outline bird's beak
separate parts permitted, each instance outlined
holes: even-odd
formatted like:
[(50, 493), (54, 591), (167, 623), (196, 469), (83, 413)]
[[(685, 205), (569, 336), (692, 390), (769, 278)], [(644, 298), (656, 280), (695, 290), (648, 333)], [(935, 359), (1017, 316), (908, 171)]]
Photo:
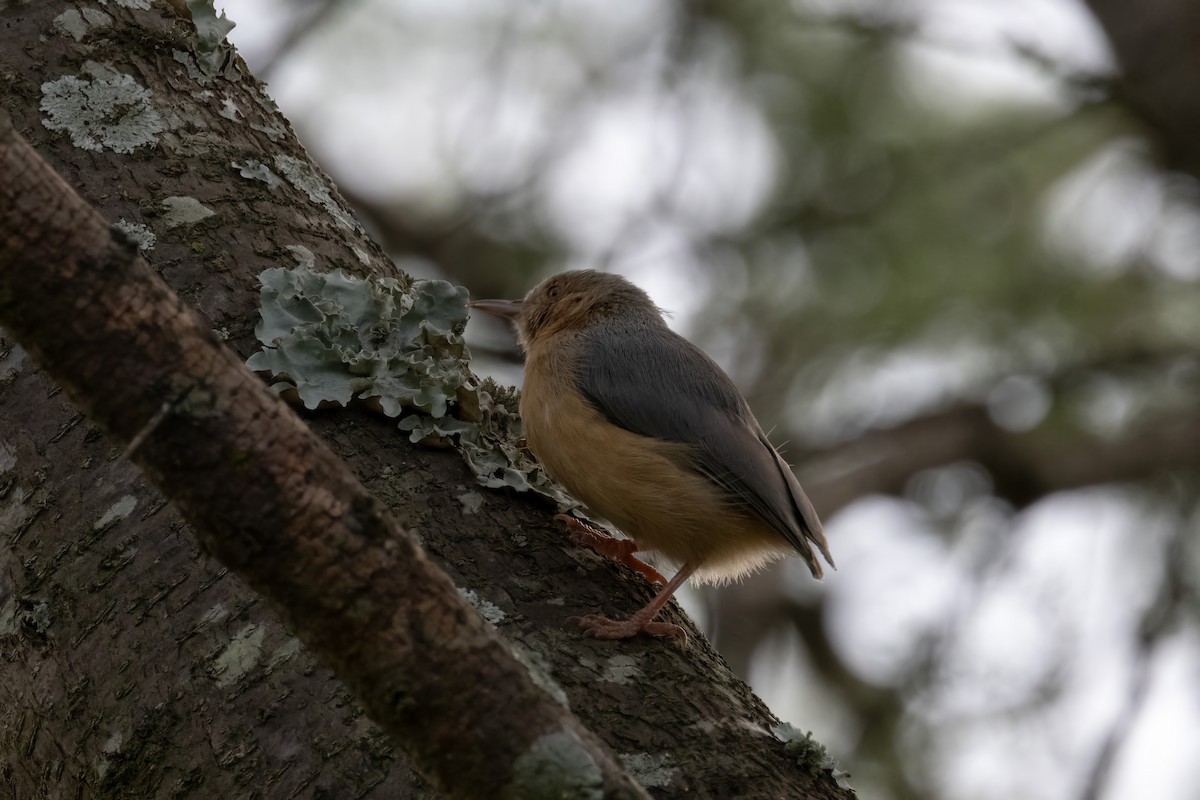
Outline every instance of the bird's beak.
[(466, 305), (471, 308), (477, 309), (484, 312), (507, 319), (514, 320), (519, 316), (524, 306), (524, 300), (509, 300), (485, 299), (471, 302)]

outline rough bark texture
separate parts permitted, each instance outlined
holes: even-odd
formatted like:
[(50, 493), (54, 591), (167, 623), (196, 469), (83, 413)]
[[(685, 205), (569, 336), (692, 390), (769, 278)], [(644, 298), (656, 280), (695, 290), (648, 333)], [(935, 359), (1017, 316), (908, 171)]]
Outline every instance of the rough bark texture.
[[(334, 682), (256, 596), (203, 554), (179, 516), (7, 337), (0, 346), (0, 792), (15, 796), (202, 797), (422, 797), (430, 794), (341, 686)], [(256, 275), (266, 267), (294, 264), (305, 247), (319, 267), (362, 275), (389, 273), (390, 262), (358, 231), (324, 176), (313, 169), (281, 117), (235, 56), (202, 82), (195, 69), (198, 48), (192, 24), (161, 8), (132, 12), (110, 4), (101, 10), (112, 22), (80, 27), (64, 15), (80, 6), (40, 2), (0, 10), (0, 99), (20, 131), (61, 175), (109, 219), (146, 225), (158, 239), (146, 257), (168, 283), (243, 358), (255, 350)], [(568, 700), (571, 710), (626, 760), (654, 797), (843, 797), (826, 773), (812, 773), (767, 732), (774, 718), (697, 635), (688, 653), (647, 639), (617, 644), (582, 639), (563, 619), (588, 612), (630, 613), (652, 594), (642, 579), (569, 544), (549, 522), (550, 507), (534, 498), (481, 490), (456, 452), (416, 448), (388, 421), (351, 410), (309, 416), (309, 424), (463, 588), (471, 589), (504, 613), (497, 626)], [(146, 90), (162, 125), (146, 143), (120, 153), (105, 138), (83, 150), (66, 130), (48, 130), (44, 83), (70, 76), (98, 82), (125, 74)], [(277, 183), (252, 179), (253, 161), (297, 174)], [(191, 453), (176, 455), (186, 469)]]
[[(539, 789), (555, 785), (563, 792), (590, 787), (614, 798), (644, 796), (607, 750), (543, 689), (449, 579), (301, 420), (227, 349), (197, 315), (186, 308), (129, 244), (114, 238), (107, 224), (13, 131), (6, 118), (0, 120), (0, 319), (56, 381), (136, 461), (191, 524), (203, 548), (268, 599), (290, 629), (351, 688), (368, 712), (440, 788), (456, 798), (526, 797), (530, 775), (521, 766), (542, 759)], [(543, 751), (550, 747), (570, 756), (554, 764)]]

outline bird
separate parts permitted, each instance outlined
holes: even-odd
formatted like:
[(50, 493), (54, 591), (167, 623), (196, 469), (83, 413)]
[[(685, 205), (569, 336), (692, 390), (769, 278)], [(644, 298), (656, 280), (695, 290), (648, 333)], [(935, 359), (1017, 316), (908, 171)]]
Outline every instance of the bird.
[[(649, 603), (626, 619), (611, 619), (598, 613), (576, 618), (584, 633), (602, 639), (626, 639), (642, 634), (680, 639), (686, 648), (687, 634), (678, 626), (655, 618), (684, 581), (719, 584), (738, 579), (787, 554), (799, 554), (816, 579), (824, 574), (817, 552), (836, 570), (821, 522), (790, 467), (767, 437), (733, 380), (702, 350), (669, 328), (662, 312), (645, 291), (620, 275), (586, 269), (555, 273), (518, 300), (474, 300), (468, 307), (512, 321), (526, 365), (519, 406), (529, 448), (552, 478), (593, 513), (617, 526), (631, 541), (615, 539), (570, 517), (558, 515), (572, 530), (572, 538), (632, 565), (653, 581), (665, 584)], [(680, 567), (669, 582), (632, 555), (644, 550), (655, 551)]]

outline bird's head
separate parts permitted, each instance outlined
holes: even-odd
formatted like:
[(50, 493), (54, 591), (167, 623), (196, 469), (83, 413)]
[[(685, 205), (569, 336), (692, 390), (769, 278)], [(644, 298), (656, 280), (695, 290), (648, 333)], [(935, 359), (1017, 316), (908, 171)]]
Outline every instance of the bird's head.
[(621, 276), (592, 270), (574, 270), (552, 276), (537, 286), (522, 300), (480, 300), (469, 303), (470, 307), (514, 321), (523, 350), (527, 350), (535, 343), (554, 334), (584, 329), (595, 324), (621, 317), (661, 322), (661, 311), (645, 292)]

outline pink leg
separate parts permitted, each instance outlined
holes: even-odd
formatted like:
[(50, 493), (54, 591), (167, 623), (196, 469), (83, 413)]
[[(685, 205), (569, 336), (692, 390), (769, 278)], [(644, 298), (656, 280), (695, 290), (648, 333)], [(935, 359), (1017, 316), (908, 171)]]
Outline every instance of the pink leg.
[(576, 518), (565, 514), (558, 514), (553, 519), (564, 522), (569, 532), (569, 539), (578, 544), (586, 545), (602, 555), (620, 561), (638, 572), (649, 581), (661, 585), (666, 585), (667, 581), (657, 570), (634, 556), (639, 549), (634, 541), (617, 539), (582, 522)]
[(685, 631), (679, 626), (670, 623), (653, 621), (658, 614), (674, 593), (695, 570), (695, 566), (686, 563), (671, 580), (649, 603), (626, 620), (620, 621), (612, 620), (601, 615), (590, 615), (576, 619), (587, 635), (602, 639), (619, 639), (630, 638), (640, 633), (652, 636), (678, 638), (681, 648), (686, 649), (688, 638)]

